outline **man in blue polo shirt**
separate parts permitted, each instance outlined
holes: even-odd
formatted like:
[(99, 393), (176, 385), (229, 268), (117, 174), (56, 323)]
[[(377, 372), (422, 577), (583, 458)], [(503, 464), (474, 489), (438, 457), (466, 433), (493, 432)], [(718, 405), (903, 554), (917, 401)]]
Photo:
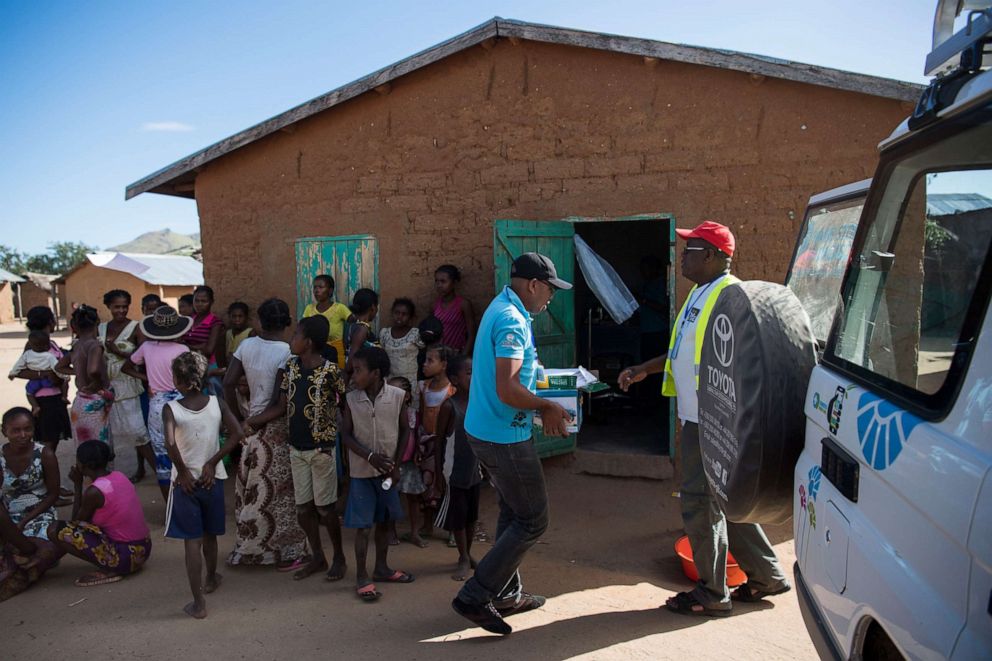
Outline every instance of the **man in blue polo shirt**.
[(492, 301), (482, 318), (473, 353), (473, 375), (465, 426), (470, 446), (487, 472), (500, 497), (500, 511), (495, 544), (478, 564), (474, 576), (466, 582), (452, 603), (455, 611), (488, 631), (506, 635), (513, 630), (502, 617), (542, 607), (545, 598), (523, 592), (518, 569), (525, 554), (538, 540), (548, 526), (548, 506), (543, 471), (532, 438), (532, 420), (535, 411), (541, 411), (544, 433), (550, 436), (567, 436), (566, 425), (570, 418), (563, 407), (535, 395), (537, 353), (532, 330), (532, 314), (543, 313), (558, 289), (571, 289), (572, 285), (558, 278), (554, 264), (547, 256), (527, 252), (515, 260), (511, 268), (511, 283)]

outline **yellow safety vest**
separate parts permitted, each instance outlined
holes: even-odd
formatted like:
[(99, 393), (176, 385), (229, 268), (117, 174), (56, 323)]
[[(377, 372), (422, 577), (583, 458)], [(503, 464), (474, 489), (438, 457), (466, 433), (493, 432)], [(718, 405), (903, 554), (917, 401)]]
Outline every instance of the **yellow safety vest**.
[[(721, 291), (726, 287), (741, 282), (737, 277), (728, 274), (708, 293), (702, 307), (698, 318), (695, 335), (694, 370), (697, 391), (699, 384), (699, 374), (702, 349), (709, 317)], [(670, 357), (666, 358), (662, 394), (669, 397), (677, 396)], [(676, 329), (685, 315), (687, 306), (692, 299), (692, 295), (699, 286), (695, 285), (690, 291), (675, 321), (675, 326), (671, 335), (668, 353), (669, 357), (674, 349), (677, 334)]]

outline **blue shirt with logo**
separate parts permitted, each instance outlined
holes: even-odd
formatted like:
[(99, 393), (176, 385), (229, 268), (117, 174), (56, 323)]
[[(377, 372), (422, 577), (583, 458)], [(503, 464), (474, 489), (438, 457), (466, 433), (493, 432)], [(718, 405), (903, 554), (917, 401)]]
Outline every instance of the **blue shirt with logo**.
[(472, 436), (480, 440), (498, 443), (516, 443), (531, 439), (533, 412), (512, 408), (498, 398), (496, 386), (496, 358), (506, 358), (523, 360), (519, 375), (520, 382), (532, 392), (536, 392), (536, 368), (537, 352), (532, 333), (532, 318), (517, 295), (508, 286), (491, 303), (483, 315), (475, 342), (473, 357), (473, 370), (469, 403), (465, 421), (465, 430)]

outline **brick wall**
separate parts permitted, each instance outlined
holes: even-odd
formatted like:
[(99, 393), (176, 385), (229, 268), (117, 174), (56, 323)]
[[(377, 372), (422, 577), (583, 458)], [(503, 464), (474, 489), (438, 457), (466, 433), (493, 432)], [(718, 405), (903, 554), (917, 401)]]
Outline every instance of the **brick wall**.
[(458, 264), (465, 272), (463, 290), (481, 309), (494, 291), (492, 219), (554, 220), (572, 216), (622, 216), (646, 212), (671, 212), (683, 228), (709, 218), (728, 223), (739, 237), (735, 271), (742, 277), (782, 281), (808, 195), (871, 175), (877, 158), (875, 147), (908, 112), (908, 106), (892, 100), (717, 69), (562, 46), (500, 40), (492, 49), (474, 48), (394, 82), (386, 94), (371, 92), (207, 165), (196, 180), (206, 281), (217, 290), (219, 306), (237, 298), (254, 303), (275, 294), (295, 304), (293, 240), (300, 237), (369, 233), (379, 237), (381, 290), (385, 301), (404, 294), (422, 303), (430, 301), (433, 269), (444, 261)]
[(30, 281), (26, 281), (19, 285), (20, 293), (19, 292), (20, 300), (24, 312), (36, 306), (45, 306), (55, 311), (52, 293), (41, 288)]
[(6, 281), (0, 281), (0, 324), (8, 324), (16, 321), (15, 315), (14, 294), (14, 284)]

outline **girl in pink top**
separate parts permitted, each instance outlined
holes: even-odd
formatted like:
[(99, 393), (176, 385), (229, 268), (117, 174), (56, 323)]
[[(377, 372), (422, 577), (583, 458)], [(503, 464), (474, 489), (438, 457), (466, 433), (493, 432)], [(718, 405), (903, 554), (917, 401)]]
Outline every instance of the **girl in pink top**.
[(166, 450), (162, 412), (166, 404), (177, 399), (181, 396), (174, 384), (172, 372), (172, 363), (176, 357), (189, 351), (189, 347), (176, 341), (187, 333), (193, 323), (191, 318), (179, 315), (171, 306), (161, 306), (151, 315), (144, 318), (141, 323), (141, 332), (146, 339), (122, 366), (121, 372), (148, 382), (150, 389), (149, 411), (147, 423), (148, 433), (155, 459), (156, 476), (165, 501), (168, 497), (172, 466)]
[(207, 357), (210, 362), (216, 364), (216, 352), (222, 349), (223, 323), (221, 319), (212, 313), (211, 309), (214, 302), (214, 294), (211, 287), (204, 285), (199, 285), (194, 291), (193, 306), (195, 315), (193, 319), (192, 327), (182, 340), (191, 349)]
[[(107, 465), (111, 458), (110, 446), (100, 441), (88, 441), (77, 446), (76, 463), (69, 473), (76, 489), (71, 521), (56, 521), (51, 524), (48, 534), (61, 550), (89, 562), (100, 569), (77, 578), (76, 586), (85, 587), (115, 582), (140, 570), (151, 552), (150, 534), (135, 487), (125, 475), (117, 471), (108, 471)], [(83, 490), (83, 477), (91, 479), (91, 485)]]
[(208, 360), (207, 389), (210, 394), (223, 398), (223, 375), (225, 371), (219, 366), (227, 361), (224, 337), (225, 326), (221, 318), (211, 312), (215, 294), (210, 286), (201, 285), (194, 288), (193, 303), (194, 314), (192, 327), (182, 340), (192, 350), (206, 356)]
[(441, 321), (443, 326), (442, 344), (469, 355), (473, 352), (476, 327), (475, 313), (471, 302), (457, 294), (456, 288), (461, 279), (461, 272), (456, 266), (449, 264), (439, 266), (435, 273), (435, 288), (438, 294), (432, 309), (433, 315)]

